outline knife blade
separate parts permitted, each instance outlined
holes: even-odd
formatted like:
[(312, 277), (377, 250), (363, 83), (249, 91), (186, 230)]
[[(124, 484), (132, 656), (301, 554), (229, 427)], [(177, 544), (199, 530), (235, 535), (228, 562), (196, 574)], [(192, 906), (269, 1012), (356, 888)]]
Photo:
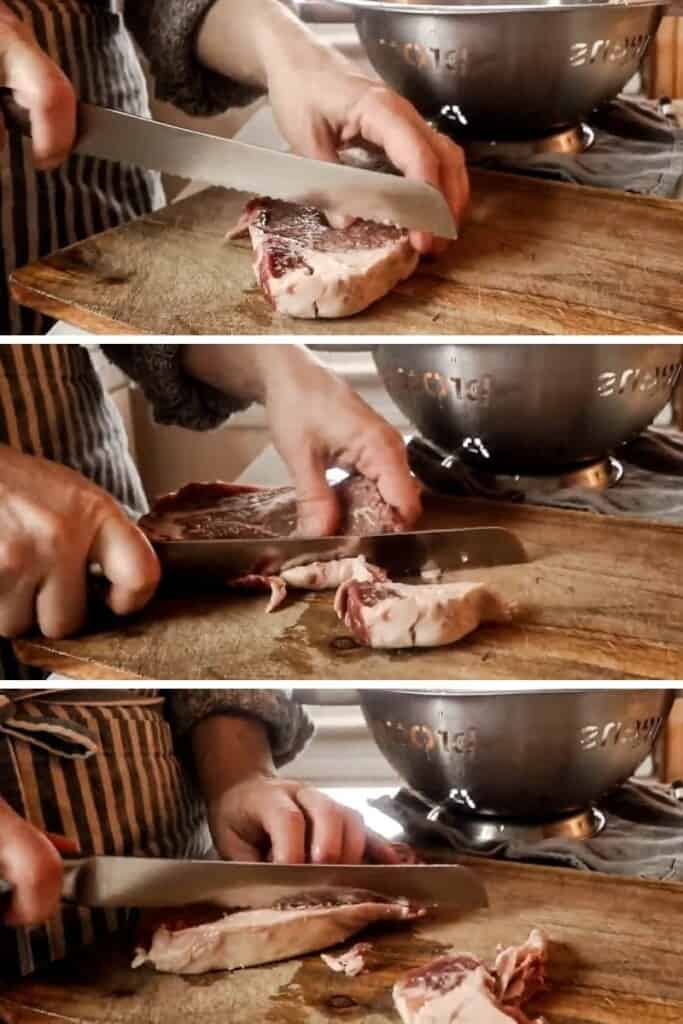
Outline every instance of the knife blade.
[(391, 577), (419, 577), (424, 571), (438, 569), (444, 572), (527, 562), (524, 545), (514, 533), (499, 527), (478, 527), (474, 528), (411, 532), (360, 537), (328, 537), (319, 539), (289, 538), (261, 540), (188, 540), (156, 542), (154, 546), (166, 573), (190, 573), (198, 571), (225, 579), (256, 573), (274, 574), (299, 565), (363, 555), (371, 563), (387, 571)]
[(65, 863), (62, 899), (86, 907), (109, 908), (163, 908), (208, 903), (229, 908), (265, 908), (282, 899), (308, 892), (323, 891), (332, 888), (354, 889), (465, 911), (488, 907), (488, 897), (484, 884), (472, 869), (459, 865), (367, 865), (353, 866), (252, 864), (218, 861), (171, 860), (148, 858), (93, 857)]
[(429, 232), (444, 238), (457, 238), (457, 228), (451, 211), (442, 194), (434, 187), (393, 174), (305, 158), (286, 152), (256, 146), (86, 103), (80, 103), (78, 136), (74, 152), (103, 159), (125, 162), (192, 180), (314, 207), (333, 215), (347, 215)]

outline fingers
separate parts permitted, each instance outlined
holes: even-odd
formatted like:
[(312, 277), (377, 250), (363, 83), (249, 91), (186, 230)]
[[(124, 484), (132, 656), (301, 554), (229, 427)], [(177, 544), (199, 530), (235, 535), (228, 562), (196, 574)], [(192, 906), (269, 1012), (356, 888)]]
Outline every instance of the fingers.
[(245, 863), (257, 863), (262, 861), (262, 851), (256, 846), (251, 844), (232, 829), (226, 826), (218, 829), (218, 833), (214, 838), (217, 851), (222, 859)]
[(277, 864), (296, 864), (305, 863), (307, 859), (307, 822), (304, 814), (293, 798), (283, 789), (272, 789), (272, 795), (263, 804), (260, 815), (262, 826), (270, 838), (273, 862)]
[(62, 563), (58, 563), (39, 589), (36, 598), (35, 610), (38, 626), (42, 634), (49, 639), (59, 639), (75, 633), (81, 628), (86, 619), (87, 603), (87, 588), (84, 568), (80, 572)]
[(76, 856), (80, 854), (81, 850), (78, 842), (65, 836), (47, 832), (45, 834), (57, 851), (66, 856)]
[(296, 801), (305, 813), (309, 822), (310, 834), (308, 858), (313, 864), (357, 864), (362, 862), (366, 844), (366, 830), (361, 816), (355, 812), (341, 806), (318, 790), (303, 788), (296, 792)]
[(309, 448), (296, 451), (288, 458), (289, 468), (297, 494), (298, 524), (298, 534), (307, 537), (318, 537), (334, 535), (339, 525), (340, 513), (337, 499), (326, 478), (326, 465), (324, 459)]
[(421, 492), (420, 486), (410, 472), (406, 450), (401, 436), (394, 430), (382, 424), (378, 430), (369, 430), (361, 442), (361, 449), (356, 468), (367, 478), (374, 480), (382, 497), (390, 506), (398, 511), (406, 527), (410, 528), (418, 521), (422, 513)]
[(0, 542), (0, 637), (7, 639), (19, 637), (29, 632), (34, 624), (35, 596), (36, 582), (31, 574), (24, 576), (24, 563), (16, 560), (17, 553), (9, 544)]
[[(463, 151), (451, 140), (433, 130), (408, 101), (382, 86), (378, 86), (365, 92), (356, 110), (352, 112), (344, 135), (360, 134), (365, 140), (383, 148), (392, 164), (408, 178), (426, 183), (442, 191), (458, 224), (469, 199), (469, 188)], [(425, 232), (412, 231), (410, 236), (412, 243), (419, 253), (437, 255), (445, 249), (448, 243)]]
[(90, 551), (91, 562), (98, 562), (111, 585), (106, 602), (116, 615), (127, 615), (141, 610), (150, 600), (158, 586), (161, 572), (157, 557), (150, 543), (138, 528), (121, 515), (115, 514), (104, 520), (96, 536)]
[(11, 926), (28, 926), (40, 924), (53, 916), (59, 906), (63, 870), (61, 857), (48, 837), (38, 831), (5, 806), (0, 817), (0, 877), (4, 877), (13, 887), (9, 907), (1, 922)]
[(441, 186), (447, 201), (453, 213), (457, 224), (461, 224), (470, 200), (470, 186), (464, 152), (454, 141), (439, 133), (434, 132), (432, 141), (438, 155), (441, 169)]
[(366, 860), (371, 863), (393, 865), (402, 863), (400, 854), (391, 843), (383, 839), (374, 833), (368, 830), (366, 838), (366, 848), (365, 850)]
[(76, 100), (73, 88), (61, 69), (40, 49), (27, 27), (18, 20), (3, 19), (0, 23), (0, 60), (4, 84), (12, 90), (15, 102), (30, 112), (34, 162), (39, 169), (46, 169), (57, 166), (65, 159), (73, 145), (76, 129)]

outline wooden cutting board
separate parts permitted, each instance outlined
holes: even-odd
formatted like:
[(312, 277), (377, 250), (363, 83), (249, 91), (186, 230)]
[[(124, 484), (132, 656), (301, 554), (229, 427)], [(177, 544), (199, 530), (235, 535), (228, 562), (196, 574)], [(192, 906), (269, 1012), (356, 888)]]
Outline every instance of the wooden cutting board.
[[(333, 321), (296, 321), (296, 334), (415, 335), (488, 334), (654, 334), (683, 332), (683, 203), (490, 172), (477, 172), (472, 175), (473, 206), (461, 239), (441, 261), (428, 264), (387, 298), (356, 318)], [(248, 242), (223, 244), (224, 232), (236, 222), (246, 197), (213, 188), (122, 227), (77, 244), (12, 274), (12, 291), (17, 301), (94, 334), (191, 334), (262, 335), (290, 333), (293, 321), (274, 314), (254, 284)]]
[(533, 1008), (552, 1024), (679, 1024), (683, 1019), (683, 885), (626, 879), (566, 870), (479, 861), (474, 865), (488, 886), (491, 908), (462, 918), (443, 916), (410, 929), (377, 930), (373, 935), (377, 967), (369, 974), (350, 980), (330, 972), (316, 955), (297, 961), (234, 973), (185, 978), (158, 975), (147, 969), (134, 971), (128, 967), (129, 958), (119, 945), (80, 956), (0, 993), (0, 1024), (272, 1024), (323, 1024), (340, 1021), (368, 1024), (395, 1024), (399, 1019), (392, 1007), (391, 989), (398, 977), (451, 948), (492, 959), (497, 945), (522, 942), (533, 926), (542, 926), (551, 940), (550, 993), (536, 1000)]
[(334, 614), (331, 593), (293, 599), (279, 612), (266, 616), (264, 596), (190, 591), (189, 583), (180, 594), (158, 597), (143, 614), (125, 622), (111, 620), (94, 624), (86, 635), (60, 642), (29, 640), (16, 643), (19, 657), (32, 664), (80, 679), (394, 680), (557, 679), (682, 679), (683, 671), (683, 528), (585, 513), (460, 499), (430, 501), (423, 522), (425, 528), (492, 525), (511, 528), (525, 543), (529, 563), (459, 574), (459, 578), (490, 581), (521, 606), (514, 625), (483, 628), (456, 646), (417, 651), (381, 652), (356, 646)]

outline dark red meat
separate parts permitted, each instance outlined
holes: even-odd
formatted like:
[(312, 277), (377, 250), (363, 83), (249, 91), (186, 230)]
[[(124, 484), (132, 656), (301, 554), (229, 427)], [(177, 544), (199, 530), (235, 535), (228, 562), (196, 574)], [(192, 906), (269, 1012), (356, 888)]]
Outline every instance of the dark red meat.
[[(157, 499), (151, 512), (138, 523), (152, 541), (164, 541), (198, 539), (233, 539), (238, 538), (265, 539), (293, 535), (297, 525), (296, 493), (292, 487), (262, 488), (217, 482), (213, 483), (190, 483), (178, 491)], [(379, 533), (400, 532), (405, 528), (398, 513), (384, 502), (375, 484), (363, 477), (352, 475), (336, 487), (342, 509), (342, 518), (339, 534), (357, 536)]]

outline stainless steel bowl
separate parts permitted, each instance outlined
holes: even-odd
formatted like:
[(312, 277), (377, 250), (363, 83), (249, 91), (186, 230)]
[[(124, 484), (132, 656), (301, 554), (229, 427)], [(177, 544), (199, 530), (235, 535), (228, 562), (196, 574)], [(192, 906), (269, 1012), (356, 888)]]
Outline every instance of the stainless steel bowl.
[(299, 699), (307, 703), (359, 702), (370, 731), (384, 757), (411, 789), (434, 803), (449, 803), (465, 813), (502, 818), (551, 820), (589, 807), (629, 779), (651, 752), (672, 707), (676, 690), (549, 691), (490, 693), (460, 691), (396, 690), (359, 690), (353, 699), (348, 694), (300, 693)]
[(422, 343), (377, 345), (374, 350), (375, 363), (390, 396), (409, 421), (429, 440), (492, 471), (539, 472), (599, 460), (639, 434), (651, 423), (670, 400), (681, 371), (681, 344), (472, 344)]
[(475, 0), (343, 0), (353, 10), (359, 35), (378, 74), (430, 119), (446, 112), (458, 134), (477, 139), (504, 141), (535, 138), (576, 125), (595, 108), (615, 97), (638, 69), (658, 29), (666, 4), (653, 0)]

